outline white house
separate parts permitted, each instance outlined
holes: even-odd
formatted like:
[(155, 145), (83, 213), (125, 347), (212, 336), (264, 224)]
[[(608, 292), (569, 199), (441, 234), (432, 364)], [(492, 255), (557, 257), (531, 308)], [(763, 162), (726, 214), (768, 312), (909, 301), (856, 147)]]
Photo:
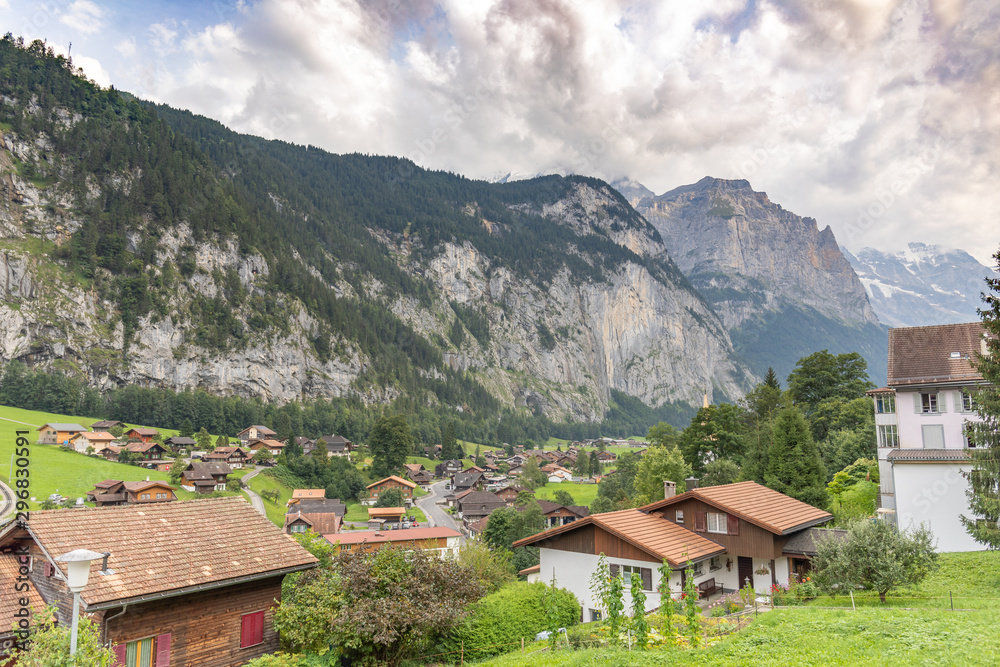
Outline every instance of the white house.
[(980, 323), (889, 329), (888, 386), (868, 392), (874, 400), (880, 476), (880, 515), (904, 529), (925, 522), (936, 537), (939, 552), (985, 550), (967, 534), (958, 517), (970, 514), (966, 493), (969, 485), (961, 473), (970, 469), (967, 452), (976, 445), (967, 435), (966, 424), (981, 421), (975, 411), (975, 394), (986, 382), (973, 365), (976, 354), (986, 353), (985, 331)]
[[(678, 598), (683, 589), (685, 563), (690, 559), (694, 564), (694, 581), (705, 597), (750, 586), (767, 592), (774, 583), (787, 584), (792, 573), (802, 571), (823, 531), (813, 527), (831, 520), (833, 515), (752, 482), (694, 489), (641, 508), (591, 515), (515, 542), (514, 546), (539, 546), (541, 579), (572, 591), (582, 605), (585, 622), (599, 619), (601, 606), (590, 591), (591, 576), (598, 568), (600, 555), (605, 554), (612, 574), (620, 571), (628, 581), (633, 575), (641, 578), (648, 611), (660, 606), (661, 564), (666, 563), (672, 595)], [(631, 595), (626, 593), (626, 607), (631, 607)]]

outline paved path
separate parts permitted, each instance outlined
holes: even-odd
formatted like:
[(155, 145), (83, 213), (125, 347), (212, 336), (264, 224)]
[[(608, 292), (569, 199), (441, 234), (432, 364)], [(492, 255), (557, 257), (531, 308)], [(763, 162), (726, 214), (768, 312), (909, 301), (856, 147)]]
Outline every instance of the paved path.
[(416, 499), (415, 502), (428, 518), (428, 522), (430, 526), (442, 526), (451, 528), (462, 531), (451, 516), (435, 503), (446, 495), (446, 491), (445, 487), (448, 483), (447, 479), (429, 486), (431, 492), (427, 495)]
[[(251, 504), (260, 514), (266, 517), (266, 512), (262, 498), (247, 486), (243, 490), (249, 497)], [(248, 484), (249, 480), (254, 477), (260, 472), (260, 468), (255, 468), (248, 474), (242, 477), (242, 481), (245, 485)]]
[(0, 417), (0, 420), (6, 421), (33, 427), (37, 428), (41, 427), (38, 425), (32, 424), (7, 418), (4, 418)]
[(15, 510), (16, 506), (14, 492), (6, 483), (0, 482), (0, 495), (2, 495), (2, 508), (0, 508), (0, 520), (4, 519)]

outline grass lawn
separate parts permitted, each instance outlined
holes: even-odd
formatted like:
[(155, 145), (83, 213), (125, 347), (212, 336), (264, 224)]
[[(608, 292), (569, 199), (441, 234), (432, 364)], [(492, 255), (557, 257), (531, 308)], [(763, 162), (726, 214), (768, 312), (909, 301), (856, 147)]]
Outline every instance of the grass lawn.
[(405, 459), (407, 464), (419, 464), (423, 465), (425, 469), (429, 471), (433, 474), (435, 467), (441, 462), (425, 457), (409, 456)]
[[(3, 421), (10, 421), (10, 438), (15, 437), (13, 431), (22, 424), (12, 423), (17, 422), (36, 425), (32, 434), (28, 435), (29, 442), (35, 442), (37, 438), (37, 427), (49, 422), (70, 423), (75, 423), (88, 428), (95, 422), (102, 420), (100, 418), (92, 417), (71, 416), (28, 410), (6, 406), (0, 406), (0, 426), (3, 426)], [(166, 437), (176, 436), (179, 431), (172, 429), (165, 429), (152, 425), (127, 424), (127, 427), (140, 426), (155, 428)], [(5, 439), (8, 434), (4, 433), (0, 438)]]
[(895, 609), (830, 610), (800, 607), (761, 614), (748, 630), (730, 636), (711, 648), (702, 650), (665, 649), (642, 652), (619, 649), (562, 650), (554, 654), (540, 653), (533, 655), (511, 654), (478, 664), (500, 667), (527, 665), (534, 667), (572, 667), (588, 665), (629, 666), (661, 665), (676, 666), (696, 664), (702, 666), (758, 665), (762, 666), (815, 665), (995, 665), (1000, 639), (994, 631), (995, 614), (988, 612), (907, 611)]
[(573, 496), (576, 505), (580, 505), (589, 506), (597, 496), (598, 488), (598, 484), (581, 484), (569, 482), (563, 482), (559, 483), (548, 483), (544, 486), (540, 487), (535, 490), (535, 497), (541, 499), (554, 500), (553, 497), (556, 491), (563, 490)]
[(268, 519), (280, 527), (284, 525), (284, 519), (287, 501), (291, 498), (293, 490), (273, 477), (267, 475), (262, 472), (250, 479), (248, 483), (251, 489), (260, 495), (263, 490), (277, 489), (280, 495), (276, 503), (261, 496)]

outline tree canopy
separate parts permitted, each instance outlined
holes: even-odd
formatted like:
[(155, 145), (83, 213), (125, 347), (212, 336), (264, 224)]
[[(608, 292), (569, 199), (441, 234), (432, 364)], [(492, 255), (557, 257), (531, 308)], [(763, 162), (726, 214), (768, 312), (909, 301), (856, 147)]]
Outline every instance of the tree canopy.
[(373, 457), (372, 468), (373, 474), (379, 477), (384, 477), (395, 473), (401, 468), (412, 449), (412, 438), (409, 426), (405, 418), (399, 414), (389, 416), (383, 416), (374, 424), (368, 438), (368, 445)]

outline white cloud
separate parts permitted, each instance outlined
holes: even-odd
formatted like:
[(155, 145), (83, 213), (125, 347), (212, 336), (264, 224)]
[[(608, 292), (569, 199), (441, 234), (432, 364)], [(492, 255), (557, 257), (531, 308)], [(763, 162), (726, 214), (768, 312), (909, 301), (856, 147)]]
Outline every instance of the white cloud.
[(60, 22), (83, 35), (90, 35), (100, 30), (103, 26), (104, 9), (89, 0), (74, 0), (59, 18)]

